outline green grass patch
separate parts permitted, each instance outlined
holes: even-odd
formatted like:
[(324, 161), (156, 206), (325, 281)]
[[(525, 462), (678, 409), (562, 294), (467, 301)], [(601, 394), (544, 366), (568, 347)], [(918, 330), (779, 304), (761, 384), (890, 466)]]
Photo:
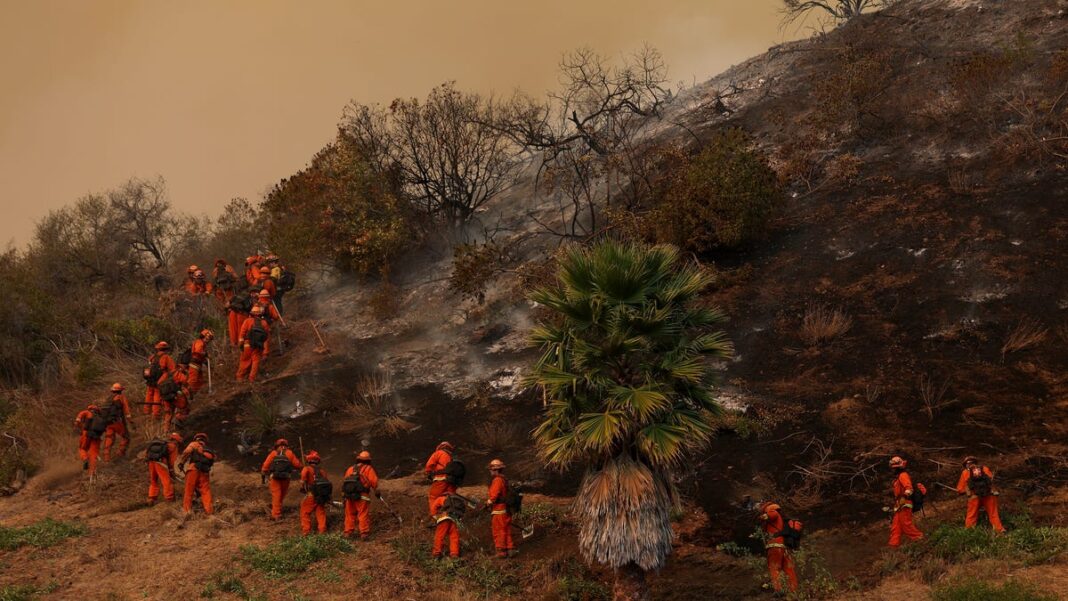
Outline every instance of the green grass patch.
[(1058, 597), (1029, 584), (1011, 580), (1000, 585), (989, 583), (974, 579), (969, 579), (946, 584), (935, 588), (932, 592), (932, 601), (1057, 601)]
[(53, 592), (59, 588), (59, 584), (52, 580), (48, 585), (41, 587), (33, 585), (7, 585), (0, 589), (0, 601), (31, 601), (38, 598), (38, 595), (46, 595)]
[(928, 555), (952, 562), (989, 558), (1018, 560), (1029, 564), (1042, 563), (1068, 550), (1068, 528), (1062, 528), (1034, 525), (1025, 517), (1013, 517), (1010, 531), (999, 535), (987, 528), (965, 528), (959, 525), (941, 524), (927, 538), (925, 543), (908, 548), (911, 556)]
[(431, 557), (426, 540), (413, 536), (405, 536), (393, 540), (391, 544), (400, 558), (407, 563), (427, 574), (432, 574), (439, 579), (450, 582), (461, 581), (466, 589), (484, 599), (498, 599), (503, 596), (516, 595), (520, 592), (519, 581), (511, 564), (504, 570), (505, 564), (491, 558), (475, 555), (468, 556), (461, 560), (455, 559), (446, 559), (436, 560)]
[(88, 530), (84, 525), (76, 523), (59, 521), (51, 518), (47, 518), (41, 521), (26, 527), (18, 528), (0, 527), (0, 550), (13, 550), (23, 546), (33, 546), (41, 548), (53, 546), (68, 538), (86, 535)]
[(569, 513), (566, 507), (548, 503), (541, 502), (524, 504), (522, 510), (517, 519), (525, 525), (532, 525), (539, 531), (562, 529), (570, 525)]
[(317, 535), (288, 537), (264, 547), (250, 545), (241, 547), (243, 560), (250, 568), (259, 571), (272, 578), (281, 578), (301, 573), (314, 563), (344, 553), (352, 552), (354, 548), (351, 543), (339, 534), (315, 534)]
[(608, 601), (612, 599), (612, 592), (608, 586), (581, 573), (568, 573), (561, 576), (556, 583), (560, 601)]

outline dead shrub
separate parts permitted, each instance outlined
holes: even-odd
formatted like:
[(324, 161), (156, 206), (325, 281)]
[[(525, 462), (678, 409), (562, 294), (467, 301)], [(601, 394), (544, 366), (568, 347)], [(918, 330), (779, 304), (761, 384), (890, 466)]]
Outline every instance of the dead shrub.
[(449, 279), (449, 288), (460, 293), (464, 299), (474, 299), (480, 306), (485, 300), (485, 291), (491, 280), (511, 263), (510, 255), (502, 245), (492, 242), (487, 242), (482, 244), (461, 244), (455, 247), (452, 264), (452, 272)]
[(394, 436), (414, 428), (415, 424), (409, 421), (410, 411), (406, 411), (397, 401), (390, 374), (383, 372), (379, 372), (361, 377), (358, 381), (349, 405), (345, 408), (345, 412), (353, 424), (369, 432), (380, 432), (390, 436)]
[(947, 400), (944, 398), (950, 384), (950, 380), (946, 379), (940, 385), (936, 382), (934, 377), (924, 374), (920, 376), (918, 384), (919, 395), (923, 405), (923, 409), (929, 417), (929, 421), (933, 421), (934, 417), (946, 407), (957, 402), (957, 399), (951, 399)]
[(479, 425), (475, 430), (475, 436), (480, 446), (488, 452), (499, 452), (515, 446), (516, 442), (523, 439), (518, 425), (513, 422), (499, 421), (494, 420)]
[(851, 328), (853, 321), (851, 317), (840, 309), (821, 306), (809, 308), (803, 316), (799, 336), (803, 342), (809, 346), (815, 346), (834, 339), (844, 334)]
[(385, 273), (379, 286), (371, 296), (368, 302), (370, 308), (375, 319), (383, 320), (392, 318), (397, 316), (401, 309), (400, 293), (399, 288), (392, 283), (388, 277), (388, 273)]
[(1032, 318), (1025, 318), (1018, 323), (1008, 334), (1002, 346), (1001, 351), (1003, 359), (1007, 354), (1024, 350), (1038, 345), (1045, 341), (1048, 335), (1048, 328), (1044, 327), (1040, 322)]
[(887, 122), (886, 109), (884, 99), (896, 76), (896, 65), (900, 59), (899, 52), (885, 45), (873, 46), (854, 44), (834, 49), (826, 73), (814, 82), (813, 87), (817, 110), (815, 117), (818, 124), (828, 131), (837, 131), (843, 129), (851, 133), (862, 131), (868, 122), (883, 124)]

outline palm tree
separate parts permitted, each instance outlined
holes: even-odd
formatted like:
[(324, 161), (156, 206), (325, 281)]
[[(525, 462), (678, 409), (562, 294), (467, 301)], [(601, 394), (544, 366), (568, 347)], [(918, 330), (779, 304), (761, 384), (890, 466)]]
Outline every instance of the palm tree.
[(581, 461), (587, 466), (576, 506), (581, 521), (579, 543), (585, 558), (615, 568), (614, 599), (636, 600), (646, 598), (645, 572), (663, 567), (673, 539), (669, 515), (677, 500), (671, 476), (685, 456), (705, 444), (713, 432), (711, 421), (719, 409), (711, 393), (714, 378), (707, 359), (730, 357), (733, 348), (723, 332), (713, 328), (725, 318), (718, 310), (701, 305), (697, 298), (710, 282), (710, 276), (696, 267), (683, 264), (674, 246), (635, 246), (608, 241), (591, 248), (571, 248), (559, 261), (556, 286), (535, 291), (530, 298), (553, 311), (553, 318), (534, 329), (531, 339), (544, 350), (528, 381), (543, 388), (547, 404), (543, 420), (533, 435), (546, 462), (561, 469)]

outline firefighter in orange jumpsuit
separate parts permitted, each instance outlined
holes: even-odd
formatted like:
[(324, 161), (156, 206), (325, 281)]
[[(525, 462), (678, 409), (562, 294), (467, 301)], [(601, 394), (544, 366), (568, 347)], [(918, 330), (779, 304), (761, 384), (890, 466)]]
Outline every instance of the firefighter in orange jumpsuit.
[(165, 375), (161, 378), (158, 388), (164, 419), (164, 430), (178, 429), (174, 427), (175, 421), (180, 421), (189, 415), (188, 392), (187, 388), (188, 382), (187, 365), (176, 363), (175, 369), (170, 373)]
[(183, 511), (187, 514), (191, 513), (194, 500), (195, 493), (199, 492), (201, 500), (205, 513), (209, 515), (213, 513), (213, 500), (210, 485), (210, 471), (215, 459), (215, 452), (207, 448), (208, 436), (204, 433), (197, 433), (190, 444), (184, 449), (177, 467), (179, 471), (184, 471), (185, 477), (185, 482), (183, 498)]
[(223, 258), (217, 258), (212, 273), (213, 289), (216, 297), (223, 305), (227, 304), (234, 295), (237, 279), (237, 275), (233, 268)]
[(161, 489), (165, 500), (171, 502), (175, 501), (175, 494), (172, 481), (172, 476), (178, 458), (180, 446), (183, 441), (181, 435), (176, 432), (171, 434), (166, 441), (158, 440), (150, 442), (146, 454), (146, 460), (149, 475), (148, 504), (154, 505), (158, 499)]
[(509, 483), (502, 473), (506, 466), (500, 459), (494, 459), (488, 464), (491, 476), (486, 503), (486, 507), (491, 510), (491, 529), (497, 556), (501, 558), (507, 558), (514, 549), (514, 542), (512, 538), (512, 518), (506, 502), (509, 495)]
[(377, 473), (371, 464), (372, 459), (369, 451), (364, 450), (357, 454), (356, 463), (348, 468), (344, 475), (346, 479), (355, 476), (359, 478), (367, 492), (361, 494), (359, 499), (353, 499), (345, 498), (344, 503), (345, 518), (344, 531), (345, 536), (352, 536), (355, 532), (358, 525), (360, 539), (365, 539), (369, 536), (371, 524), (369, 514), (369, 508), (372, 492), (381, 499), (381, 495), (378, 491), (379, 479)]
[(228, 332), (231, 346), (240, 350), (238, 342), (240, 333), (241, 326), (249, 316), (252, 308), (258, 299), (256, 291), (250, 290), (248, 294), (236, 295), (231, 299), (227, 306), (228, 310)]
[(206, 379), (205, 369), (205, 365), (209, 359), (208, 354), (208, 345), (214, 338), (214, 334), (212, 330), (208, 329), (203, 329), (191, 345), (191, 361), (189, 366), (188, 381), (188, 389), (191, 397), (195, 395), (203, 386)]
[(957, 492), (962, 495), (969, 494), (965, 524), (965, 528), (973, 528), (977, 524), (980, 507), (985, 511), (992, 527), (997, 532), (1005, 532), (998, 510), (998, 492), (993, 489), (993, 472), (986, 466), (981, 466), (975, 456), (969, 456), (964, 459), (964, 467), (956, 488)]
[(292, 473), (302, 469), (302, 464), (290, 448), (286, 439), (281, 438), (276, 440), (274, 449), (267, 456), (261, 467), (261, 474), (265, 481), (269, 481), (269, 487), (271, 495), (271, 518), (276, 521), (282, 517), (283, 502), (289, 488)]
[[(248, 382), (254, 382), (258, 373), (260, 364), (266, 353), (267, 345), (270, 335), (270, 326), (263, 317), (263, 308), (257, 305), (253, 307), (250, 317), (242, 324), (239, 334), (239, 345), (242, 350), (236, 375), (236, 380), (241, 383), (247, 377)], [(262, 331), (258, 334), (256, 330)], [(257, 343), (259, 339), (263, 340)]]
[(785, 528), (785, 521), (782, 515), (780, 506), (774, 503), (766, 502), (759, 507), (761, 526), (767, 537), (766, 547), (768, 572), (774, 591), (779, 594), (783, 593), (783, 588), (780, 573), (786, 573), (789, 591), (794, 592), (798, 590), (798, 581), (795, 569), (795, 563), (790, 552), (786, 547), (784, 538), (781, 534)]
[(128, 401), (124, 393), (124, 386), (120, 383), (114, 383), (111, 387), (111, 401), (105, 410), (109, 422), (105, 435), (103, 455), (105, 461), (110, 460), (110, 452), (117, 435), (121, 440), (115, 457), (124, 456), (130, 443), (130, 437), (128, 420), (132, 418)]
[(207, 281), (205, 272), (194, 265), (190, 267), (190, 271), (186, 284), (186, 288), (189, 293), (194, 296), (205, 295), (210, 294), (211, 290), (210, 284)]
[(321, 457), (315, 450), (308, 452), (305, 458), (305, 466), (301, 472), (302, 492), (307, 493), (300, 506), (300, 518), (302, 534), (307, 535), (311, 533), (312, 527), (312, 513), (316, 516), (318, 534), (325, 533), (327, 529), (326, 508), (331, 501), (327, 498), (316, 498), (316, 484), (324, 481), (329, 482), (328, 474), (320, 467)]
[(106, 429), (106, 420), (100, 408), (94, 404), (89, 404), (86, 409), (78, 413), (74, 422), (76, 427), (80, 429), (79, 456), (83, 463), (83, 470), (87, 470), (90, 476), (95, 475), (100, 449), (100, 443)]
[(257, 280), (253, 283), (253, 287), (258, 288), (269, 293), (270, 297), (272, 298), (276, 295), (277, 289), (275, 282), (271, 277), (271, 268), (264, 266), (259, 269), (259, 274)]
[(428, 459), (425, 465), (425, 475), (431, 483), (428, 493), (428, 504), (431, 517), (435, 514), (434, 505), (437, 499), (448, 493), (456, 492), (456, 487), (448, 482), (444, 473), (445, 466), (451, 461), (454, 448), (448, 441), (442, 441), (437, 447), (435, 451)]
[(244, 277), (250, 286), (254, 285), (259, 278), (260, 273), (259, 269), (262, 264), (262, 258), (257, 255), (246, 257), (245, 264), (245, 270)]
[(436, 524), (435, 534), (431, 557), (437, 559), (442, 557), (446, 538), (449, 544), (449, 556), (457, 559), (460, 555), (460, 540), (457, 516), (453, 515), (447, 506), (454, 503), (452, 492), (448, 492), (432, 500), (431, 512)]
[(155, 346), (156, 352), (149, 359), (149, 366), (145, 368), (144, 373), (146, 385), (146, 393), (142, 411), (146, 414), (151, 412), (154, 417), (159, 417), (162, 409), (162, 401), (159, 390), (159, 384), (171, 373), (176, 370), (176, 363), (170, 355), (170, 348), (168, 342), (160, 341)]
[(893, 485), (893, 492), (895, 504), (892, 509), (893, 513), (890, 536), (888, 544), (893, 548), (900, 547), (902, 535), (914, 541), (923, 539), (923, 533), (913, 524), (913, 507), (911, 498), (914, 490), (912, 479), (906, 470), (907, 462), (899, 456), (895, 456), (889, 461), (889, 466), (896, 476)]

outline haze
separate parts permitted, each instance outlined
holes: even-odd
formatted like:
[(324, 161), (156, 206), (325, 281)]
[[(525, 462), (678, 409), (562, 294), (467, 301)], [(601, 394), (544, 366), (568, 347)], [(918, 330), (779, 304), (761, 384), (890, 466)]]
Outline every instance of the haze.
[(19, 0), (0, 2), (4, 18), (0, 24), (0, 193), (5, 218), (0, 223), (0, 242), (27, 243), (39, 218), (87, 193), (108, 189), (133, 176), (165, 176), (175, 205), (186, 212), (214, 215), (233, 196), (258, 200), (273, 183), (301, 168), (333, 135), (342, 108), (347, 101), (386, 102), (397, 96), (422, 96), (433, 86), (453, 78), (461, 88), (507, 93), (518, 86), (538, 94), (555, 86), (557, 62), (563, 52), (586, 44), (609, 56), (627, 53), (647, 42), (664, 52), (673, 81), (699, 82), (797, 33), (795, 29), (780, 31), (779, 0), (683, 0), (661, 3), (615, 0), (514, 2), (497, 0), (378, 2), (189, 1), (69, 2)]

